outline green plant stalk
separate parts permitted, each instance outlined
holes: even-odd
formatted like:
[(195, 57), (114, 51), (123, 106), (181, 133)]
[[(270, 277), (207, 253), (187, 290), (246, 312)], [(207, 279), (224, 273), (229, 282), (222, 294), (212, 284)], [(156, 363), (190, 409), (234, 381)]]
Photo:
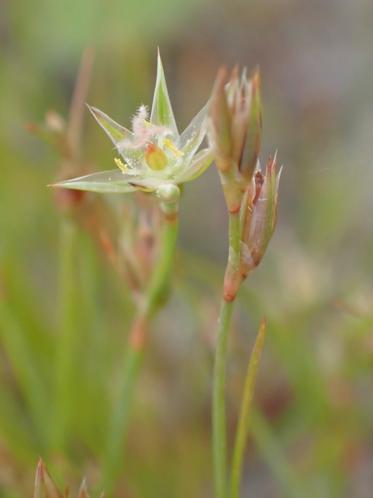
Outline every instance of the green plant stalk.
[(78, 313), (78, 298), (76, 278), (76, 263), (77, 227), (70, 219), (66, 218), (61, 221), (59, 276), (59, 335), (56, 353), (55, 403), (51, 423), (51, 445), (54, 450), (62, 450), (66, 443), (74, 401), (71, 391), (73, 383), (73, 369), (78, 325), (77, 321)]
[(170, 277), (178, 233), (178, 217), (168, 220), (166, 216), (161, 245), (161, 255), (153, 274), (141, 305), (139, 309), (131, 330), (123, 364), (123, 368), (119, 388), (118, 398), (110, 421), (103, 465), (103, 486), (107, 493), (112, 491), (115, 481), (121, 469), (122, 455), (126, 440), (134, 397), (136, 383), (138, 379), (143, 356), (146, 339), (146, 331), (149, 323), (161, 304), (160, 302), (167, 287)]
[(230, 487), (230, 498), (239, 498), (241, 476), (244, 452), (246, 444), (250, 419), (251, 421), (251, 410), (257, 373), (265, 339), (266, 325), (264, 319), (260, 325), (257, 337), (249, 361), (244, 385), (244, 389), (234, 447), (233, 454)]
[[(226, 367), (228, 344), (228, 338), (235, 299), (226, 300), (226, 289), (224, 289), (219, 316), (216, 346), (215, 351), (213, 379), (212, 425), (213, 429), (213, 460), (214, 494), (215, 498), (226, 498), (227, 494), (227, 454), (226, 431), (225, 391), (226, 377)], [(240, 226), (239, 213), (235, 213), (229, 215), (229, 252), (227, 270), (231, 274), (239, 271), (240, 259)]]
[[(0, 336), (3, 348), (8, 358), (22, 396), (27, 406), (29, 407), (35, 429), (34, 438), (38, 445), (38, 451), (45, 451), (45, 427), (43, 421), (46, 413), (48, 409), (47, 396), (46, 390), (36, 364), (24, 340), (25, 336), (24, 331), (25, 324), (20, 324), (17, 319), (5, 298), (0, 295)], [(2, 407), (0, 411), (1, 419), (3, 410), (10, 410), (11, 406), (5, 406), (1, 398)], [(8, 421), (12, 424), (18, 419), (14, 416)], [(3, 388), (2, 397), (6, 394)]]

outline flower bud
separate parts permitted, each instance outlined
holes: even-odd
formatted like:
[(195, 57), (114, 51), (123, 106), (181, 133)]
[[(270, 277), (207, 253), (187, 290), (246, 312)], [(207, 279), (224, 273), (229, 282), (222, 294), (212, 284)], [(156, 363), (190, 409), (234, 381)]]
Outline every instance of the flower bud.
[(254, 72), (251, 78), (247, 79), (245, 69), (239, 79), (238, 67), (235, 67), (228, 82), (225, 68), (220, 69), (212, 93), (209, 112), (210, 118), (210, 128), (209, 132), (210, 144), (214, 152), (217, 165), (221, 171), (226, 171), (232, 165), (237, 168), (245, 179), (250, 180), (256, 167), (261, 143), (262, 124), (260, 90), (260, 75), (258, 69)]
[(246, 192), (244, 200), (246, 204), (242, 220), (241, 257), (241, 274), (243, 278), (259, 264), (265, 252), (274, 230), (276, 224), (278, 200), (278, 187), (281, 170), (276, 173), (276, 158), (268, 160), (264, 176), (261, 171), (257, 170)]
[(216, 164), (219, 170), (224, 190), (227, 206), (231, 213), (238, 210), (241, 203), (243, 194), (251, 180), (257, 164), (261, 142), (261, 131), (262, 127), (259, 72), (255, 71), (251, 78), (247, 79), (245, 69), (239, 78), (238, 67), (234, 67), (228, 83), (226, 72), (224, 68), (219, 71), (212, 93), (209, 110), (209, 136), (210, 146), (214, 154)]

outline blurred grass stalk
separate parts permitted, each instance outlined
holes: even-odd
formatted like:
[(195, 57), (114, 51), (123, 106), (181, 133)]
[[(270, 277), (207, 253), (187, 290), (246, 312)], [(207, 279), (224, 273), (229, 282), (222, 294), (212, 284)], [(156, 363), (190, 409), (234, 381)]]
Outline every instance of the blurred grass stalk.
[(134, 397), (135, 386), (138, 380), (142, 360), (147, 337), (147, 330), (150, 322), (162, 303), (162, 299), (169, 283), (177, 240), (179, 222), (178, 217), (169, 219), (165, 215), (165, 220), (160, 248), (161, 254), (146, 291), (142, 302), (140, 306), (130, 332), (128, 344), (125, 356), (123, 360), (123, 369), (118, 391), (118, 398), (109, 423), (106, 448), (103, 465), (103, 486), (106, 492), (111, 492), (123, 462), (122, 458), (128, 432), (129, 423)]
[(78, 358), (76, 352), (76, 342), (78, 334), (79, 299), (77, 285), (76, 259), (77, 255), (77, 227), (72, 220), (66, 218), (61, 221), (60, 231), (59, 266), (59, 334), (55, 356), (55, 403), (52, 411), (53, 421), (51, 425), (51, 439), (52, 447), (56, 450), (63, 450), (66, 443), (69, 430), (72, 408), (74, 402), (73, 375), (74, 367), (77, 367)]
[[(46, 446), (45, 431), (45, 415), (47, 412), (47, 395), (38, 366), (34, 362), (27, 343), (22, 325), (18, 320), (11, 305), (8, 301), (5, 288), (4, 295), (0, 295), (0, 332), (3, 346), (25, 402), (29, 408), (32, 416), (32, 421), (35, 428), (37, 442), (40, 450), (44, 450)], [(6, 393), (2, 392), (2, 401), (6, 400)], [(8, 406), (5, 408), (12, 410), (12, 407)], [(4, 406), (1, 411), (3, 413)]]
[[(59, 302), (58, 307), (59, 333), (55, 357), (55, 385), (54, 392), (55, 400), (51, 415), (50, 440), (53, 450), (63, 451), (68, 441), (72, 411), (75, 400), (73, 374), (79, 360), (77, 349), (77, 345), (79, 326), (79, 298), (76, 265), (77, 265), (78, 237), (78, 227), (70, 212), (74, 205), (74, 196), (66, 205), (62, 195), (60, 200), (56, 197), (57, 206), (62, 210), (62, 217), (60, 225), (59, 244)], [(81, 148), (84, 108), (93, 65), (94, 53), (91, 48), (87, 48), (83, 53), (73, 94), (71, 101), (65, 138), (66, 142), (65, 153), (61, 153), (61, 162), (59, 175), (65, 176), (80, 168), (81, 154)]]

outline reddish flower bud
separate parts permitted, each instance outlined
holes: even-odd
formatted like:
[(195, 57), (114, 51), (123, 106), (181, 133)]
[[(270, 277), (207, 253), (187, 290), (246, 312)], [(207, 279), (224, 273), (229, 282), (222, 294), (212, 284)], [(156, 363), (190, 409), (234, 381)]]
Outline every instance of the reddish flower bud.
[(260, 75), (257, 69), (253, 74), (251, 79), (247, 79), (245, 69), (240, 79), (238, 75), (238, 68), (235, 67), (227, 83), (226, 68), (220, 68), (213, 89), (209, 108), (210, 124), (209, 134), (210, 144), (215, 154), (215, 159), (218, 167), (221, 171), (225, 171), (232, 165), (238, 169), (246, 180), (250, 180), (255, 169), (260, 151), (262, 123), (260, 91)]
[(276, 158), (269, 160), (266, 166), (265, 175), (259, 169), (254, 176), (245, 194), (244, 202), (245, 202), (242, 218), (241, 261), (241, 273), (243, 278), (259, 264), (265, 252), (274, 230), (277, 218), (278, 194), (278, 188), (281, 169), (276, 173)]
[(238, 70), (235, 66), (228, 82), (226, 70), (222, 68), (219, 72), (212, 93), (209, 110), (209, 136), (210, 146), (214, 154), (216, 164), (220, 172), (227, 204), (229, 212), (239, 209), (244, 192), (254, 173), (257, 163), (260, 150), (262, 125), (260, 91), (260, 77), (257, 69), (253, 74), (251, 79), (247, 79), (245, 69), (239, 78)]

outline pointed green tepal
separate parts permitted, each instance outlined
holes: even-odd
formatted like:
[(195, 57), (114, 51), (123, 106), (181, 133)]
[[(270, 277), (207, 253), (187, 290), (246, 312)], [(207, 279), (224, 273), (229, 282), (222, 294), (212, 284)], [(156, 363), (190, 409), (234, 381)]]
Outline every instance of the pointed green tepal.
[(62, 181), (51, 186), (56, 187), (102, 193), (125, 193), (137, 190), (136, 186), (133, 185), (136, 180), (135, 175), (131, 175), (125, 174), (117, 168), (116, 170), (103, 171), (68, 180)]
[(178, 136), (178, 132), (170, 101), (167, 88), (164, 72), (159, 51), (158, 49), (157, 68), (157, 76), (150, 119), (151, 123), (158, 125), (165, 126), (170, 129)]
[(89, 110), (97, 122), (115, 145), (122, 141), (131, 137), (132, 132), (117, 123), (107, 115), (103, 112), (98, 109), (87, 104)]

